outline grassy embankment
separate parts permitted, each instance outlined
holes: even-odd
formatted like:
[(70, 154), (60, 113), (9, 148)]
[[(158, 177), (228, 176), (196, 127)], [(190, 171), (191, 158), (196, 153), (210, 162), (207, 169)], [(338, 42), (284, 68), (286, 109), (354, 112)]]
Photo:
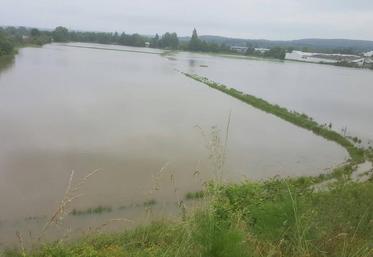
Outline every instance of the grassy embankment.
[[(118, 234), (104, 235), (92, 235), (73, 243), (65, 244), (61, 241), (49, 243), (30, 251), (18, 250), (5, 252), (4, 257), (19, 256), (63, 257), (67, 256), (86, 257), (103, 257), (134, 256), (143, 257), (170, 256), (188, 257), (192, 256), (211, 257), (260, 257), (264, 256), (303, 257), (329, 256), (336, 257), (373, 257), (373, 179), (360, 183), (352, 182), (351, 175), (356, 164), (366, 159), (373, 161), (373, 151), (358, 149), (347, 139), (326, 127), (321, 126), (305, 115), (290, 111), (257, 98), (223, 86), (203, 78), (185, 74), (190, 77), (254, 106), (335, 142), (346, 148), (352, 158), (347, 164), (335, 169), (333, 173), (316, 177), (309, 177), (278, 179), (256, 182), (245, 181), (239, 184), (222, 184), (217, 181), (209, 183), (203, 192), (190, 193), (186, 195), (186, 199), (202, 198), (205, 204), (201, 209), (191, 210), (179, 221), (160, 221)], [(334, 182), (317, 191), (314, 185), (332, 177)]]

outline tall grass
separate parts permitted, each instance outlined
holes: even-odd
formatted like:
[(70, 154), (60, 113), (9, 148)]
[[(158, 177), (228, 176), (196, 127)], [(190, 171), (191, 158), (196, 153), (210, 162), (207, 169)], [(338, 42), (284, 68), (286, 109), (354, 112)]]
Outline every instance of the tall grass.
[(244, 182), (240, 184), (215, 185), (205, 189), (215, 195), (204, 208), (190, 212), (186, 219), (178, 221), (162, 220), (117, 234), (91, 234), (86, 237), (72, 243), (50, 243), (31, 251), (23, 249), (5, 251), (3, 257), (60, 257), (64, 256), (79, 257), (103, 256), (107, 257), (130, 256), (147, 257), (170, 256), (188, 257), (192, 256), (211, 257), (260, 257), (264, 256), (297, 257), (373, 257), (373, 207), (371, 201), (373, 197), (373, 182), (356, 183), (351, 181), (342, 181), (331, 186), (327, 191), (315, 192), (300, 179), (273, 179), (261, 182)]

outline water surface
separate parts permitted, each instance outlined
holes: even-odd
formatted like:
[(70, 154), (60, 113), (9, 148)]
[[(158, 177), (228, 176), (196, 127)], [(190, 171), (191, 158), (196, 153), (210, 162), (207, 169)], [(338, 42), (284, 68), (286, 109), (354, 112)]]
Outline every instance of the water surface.
[[(100, 205), (112, 207), (113, 213), (83, 217), (68, 216), (65, 222), (75, 230), (83, 231), (89, 227), (103, 223), (112, 218), (124, 217), (136, 220), (145, 217), (143, 202), (155, 199), (157, 213), (174, 213), (178, 211), (174, 202), (184, 198), (185, 192), (199, 190), (203, 182), (214, 177), (209, 151), (204, 147), (212, 127), (219, 131), (223, 139), (229, 111), (231, 116), (224, 175), (226, 180), (258, 179), (277, 176), (317, 175), (325, 169), (342, 162), (348, 157), (346, 151), (335, 144), (266, 113), (255, 109), (231, 97), (210, 89), (180, 74), (175, 68), (175, 62), (158, 54), (151, 54), (122, 51), (106, 51), (53, 44), (38, 48), (23, 48), (16, 57), (14, 64), (0, 75), (0, 243), (5, 244), (16, 240), (15, 231), (31, 231), (36, 235), (64, 194), (71, 171), (75, 170), (74, 182), (96, 169), (101, 170), (82, 187), (82, 195), (73, 204), (73, 208), (83, 209)], [(283, 65), (274, 63), (262, 68), (276, 76)], [(225, 77), (235, 79), (240, 73), (239, 64), (236, 73), (234, 68), (224, 70)], [(270, 88), (263, 90), (268, 93), (276, 85), (255, 81)], [(194, 64), (188, 63), (186, 69), (195, 69)], [(129, 47), (115, 47), (124, 50), (137, 50)], [(211, 62), (207, 71), (216, 69)], [(221, 59), (215, 64), (220, 68)], [(78, 44), (93, 47), (98, 45)]]

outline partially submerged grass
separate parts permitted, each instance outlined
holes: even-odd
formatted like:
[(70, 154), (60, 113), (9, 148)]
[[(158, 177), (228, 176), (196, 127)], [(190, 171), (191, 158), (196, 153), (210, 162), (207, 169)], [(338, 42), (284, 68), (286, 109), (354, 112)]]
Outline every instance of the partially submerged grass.
[(205, 196), (205, 192), (203, 191), (198, 191), (194, 192), (190, 192), (186, 193), (185, 198), (187, 200), (201, 199), (202, 198)]
[(186, 76), (200, 82), (205, 84), (210, 87), (220, 91), (240, 100), (254, 107), (276, 116), (293, 124), (311, 131), (315, 134), (323, 137), (328, 140), (333, 141), (346, 149), (353, 161), (360, 162), (364, 160), (364, 150), (357, 147), (347, 138), (341, 135), (327, 126), (319, 124), (311, 118), (306, 115), (294, 111), (290, 111), (285, 108), (270, 103), (260, 98), (242, 92), (233, 88), (229, 88), (222, 84), (217, 83), (201, 76), (183, 73)]
[(143, 203), (143, 206), (148, 207), (152, 206), (157, 204), (157, 201), (154, 199), (150, 199), (146, 201)]
[(82, 48), (98, 50), (112, 51), (121, 52), (142, 53), (140, 54), (150, 54), (157, 55), (162, 54), (158, 52), (144, 51), (139, 50), (121, 49), (112, 48), (102, 47), (98, 47), (82, 45), (68, 45), (66, 44), (63, 46), (67, 47)]
[(96, 206), (98, 207), (90, 208), (83, 210), (73, 209), (70, 214), (75, 216), (86, 215), (102, 214), (105, 213), (112, 212), (112, 207), (104, 206)]

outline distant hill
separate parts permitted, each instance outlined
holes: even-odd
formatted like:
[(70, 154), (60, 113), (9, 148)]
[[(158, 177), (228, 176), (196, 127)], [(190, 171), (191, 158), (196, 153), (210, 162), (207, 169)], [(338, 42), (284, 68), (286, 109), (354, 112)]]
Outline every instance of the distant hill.
[[(233, 45), (238, 46), (245, 46), (249, 45), (254, 47), (269, 48), (277, 46), (284, 47), (292, 47), (300, 49), (304, 48), (308, 48), (314, 50), (322, 50), (349, 49), (355, 52), (362, 52), (369, 51), (373, 50), (373, 41), (361, 40), (339, 39), (304, 39), (284, 41), (276, 41), (261, 39), (249, 39), (231, 38), (219, 36), (203, 35), (198, 38), (211, 43), (224, 44), (231, 46)], [(179, 39), (182, 41), (186, 41), (190, 39), (190, 37), (183, 37)]]

